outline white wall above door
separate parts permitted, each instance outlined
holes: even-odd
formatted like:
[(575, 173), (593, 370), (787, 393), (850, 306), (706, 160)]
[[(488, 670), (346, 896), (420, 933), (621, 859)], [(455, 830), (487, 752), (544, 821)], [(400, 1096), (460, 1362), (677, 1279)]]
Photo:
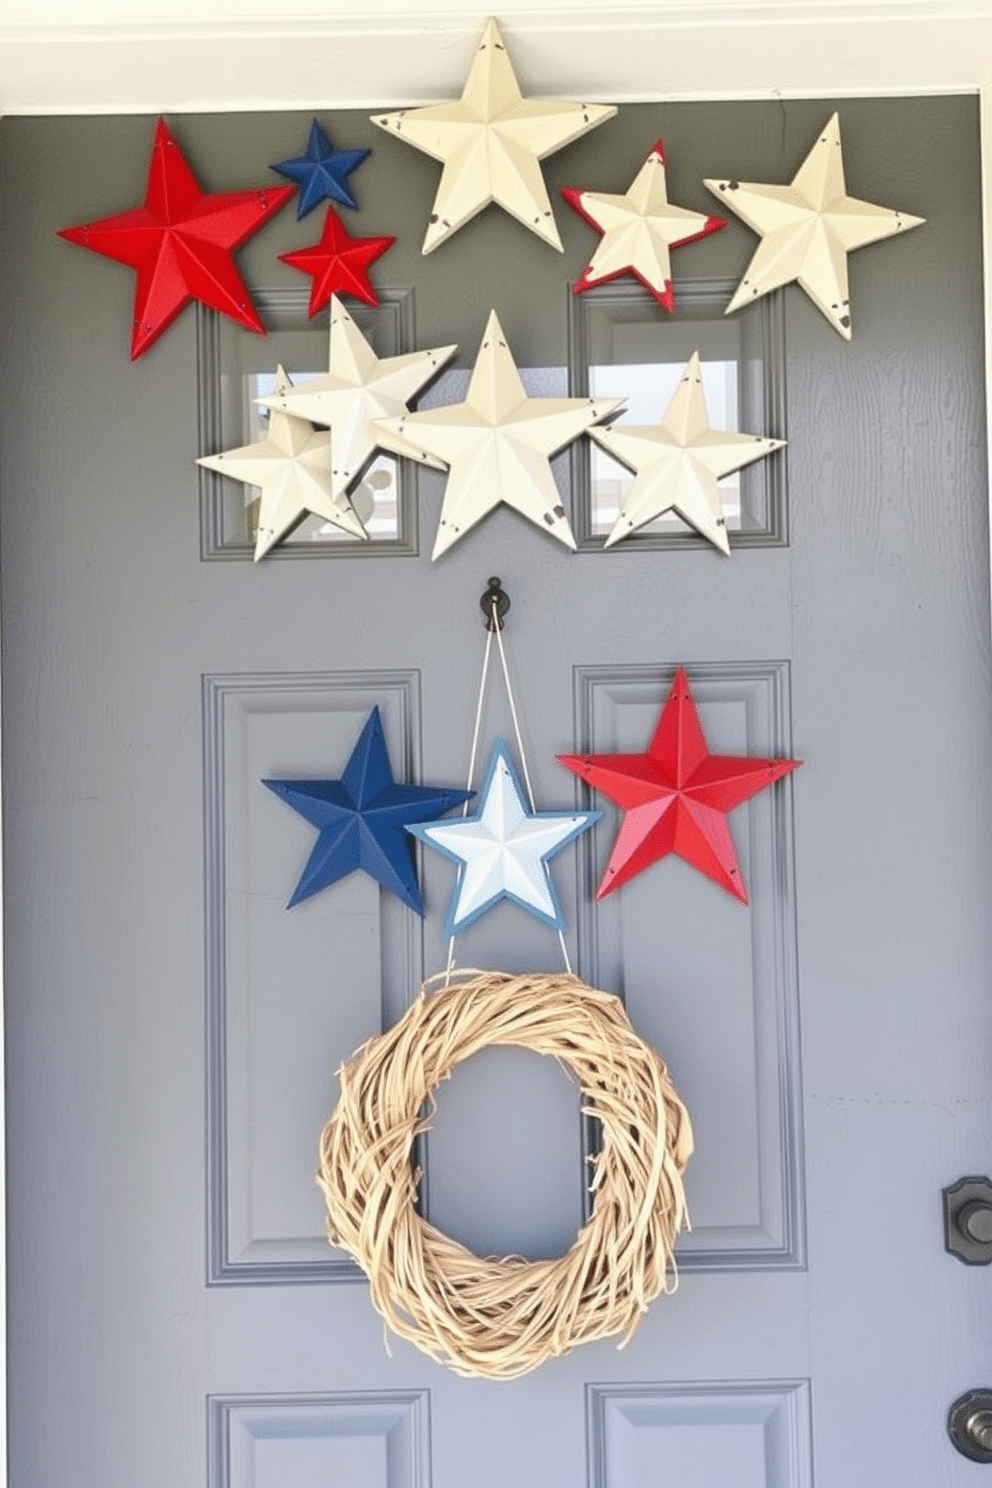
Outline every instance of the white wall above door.
[[(371, 0), (360, 9), (310, 0), (297, 0), (289, 12), (265, 0), (116, 0), (5, 0), (0, 21), (0, 113), (59, 114), (359, 106), (421, 101), (459, 89), (486, 11), (467, 10), (461, 0), (434, 0), (429, 10), (413, 12), (399, 0)], [(668, 3), (656, 0), (628, 0), (619, 8), (568, 0), (547, 0), (537, 12), (524, 0), (503, 0), (497, 12), (524, 90), (608, 97), (612, 101), (758, 96), (841, 95), (976, 91), (987, 78), (992, 50), (992, 0), (950, 0), (938, 6), (905, 0), (876, 0), (866, 7), (841, 0), (733, 0)]]

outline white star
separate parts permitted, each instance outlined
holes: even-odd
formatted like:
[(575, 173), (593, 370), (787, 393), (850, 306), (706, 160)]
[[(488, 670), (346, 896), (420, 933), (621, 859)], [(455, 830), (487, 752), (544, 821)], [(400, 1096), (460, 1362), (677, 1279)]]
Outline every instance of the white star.
[(562, 195), (585, 220), (604, 235), (593, 257), (574, 283), (575, 294), (629, 272), (638, 279), (668, 312), (675, 310), (669, 249), (691, 243), (726, 226), (724, 218), (697, 213), (670, 203), (667, 196), (666, 165), (663, 141), (657, 140), (625, 196), (563, 188)]
[(460, 865), (444, 933), (447, 938), (459, 932), (502, 899), (509, 899), (549, 925), (562, 930), (566, 923), (550, 877), (548, 861), (597, 820), (601, 812), (552, 813), (528, 811), (505, 743), (501, 740), (494, 746), (481, 796), (481, 808), (473, 817), (427, 824), (411, 824), (406, 829)]
[(265, 406), (311, 420), (316, 424), (330, 426), (330, 454), (328, 460), (334, 495), (342, 498), (380, 447), (443, 469), (443, 462), (425, 456), (402, 440), (387, 435), (374, 421), (407, 412), (407, 404), (457, 350), (455, 345), (379, 359), (338, 297), (333, 295), (330, 305), (329, 372), (297, 388), (286, 389), (261, 401)]
[(538, 162), (618, 112), (615, 107), (564, 101), (523, 99), (495, 21), (489, 19), (459, 101), (374, 116), (371, 121), (445, 164), (422, 251), (426, 255), (491, 202), (495, 202), (561, 252), (562, 248)]
[(717, 481), (781, 447), (784, 441), (713, 429), (708, 424), (698, 353), (693, 353), (658, 426), (626, 426), (622, 424), (588, 431), (602, 448), (637, 474), (605, 543), (607, 547), (669, 510), (674, 510), (727, 555), (730, 551)]
[(574, 550), (576, 543), (548, 462), (551, 456), (622, 404), (623, 399), (531, 398), (526, 393), (494, 310), (490, 315), (475, 364), (465, 402), (417, 412), (376, 424), (381, 431), (418, 445), (422, 452), (442, 458), (450, 467), (432, 559), (436, 559), (502, 501)]
[(846, 193), (838, 115), (832, 115), (789, 186), (708, 180), (704, 184), (762, 237), (726, 314), (795, 279), (842, 337), (851, 340), (851, 322), (846, 255), (853, 250), (921, 224), (924, 219), (850, 197)]
[[(308, 512), (319, 516), (353, 536), (367, 540), (367, 533), (347, 498), (335, 490), (331, 472), (330, 437), (326, 431), (316, 431), (310, 421), (274, 409), (270, 413), (267, 439), (196, 460), (199, 465), (262, 489), (254, 559), (261, 560)], [(291, 396), (292, 383), (280, 365), (276, 375), (277, 399), (258, 400), (268, 404)]]

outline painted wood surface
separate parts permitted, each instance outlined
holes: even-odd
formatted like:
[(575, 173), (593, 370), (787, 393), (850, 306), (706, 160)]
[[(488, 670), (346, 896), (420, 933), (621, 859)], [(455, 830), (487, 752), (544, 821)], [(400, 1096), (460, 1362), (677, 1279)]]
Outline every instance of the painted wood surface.
[[(990, 1161), (989, 676), (977, 106), (969, 99), (842, 103), (849, 190), (926, 215), (926, 228), (854, 256), (855, 340), (846, 347), (797, 291), (783, 294), (782, 410), (784, 518), (769, 520), (767, 488), (745, 481), (731, 559), (678, 531), (570, 555), (509, 511), (497, 511), (433, 566), (429, 558), (444, 476), (403, 477), (400, 534), (358, 559), (308, 541), (256, 564), (230, 494), (197, 473), (198, 431), (241, 416), (217, 384), (250, 372), (326, 365), (326, 330), (308, 328), (294, 276), (275, 259), (312, 232), (284, 214), (241, 255), (247, 278), (279, 299), (279, 326), (267, 340), (230, 338), (190, 312), (139, 365), (129, 366), (130, 272), (56, 241), (55, 229), (141, 199), (150, 137), (149, 120), (4, 120), (2, 511), (11, 1337), (11, 1481), (20, 1488), (314, 1485), (349, 1474), (373, 1488), (529, 1485), (643, 1488), (665, 1462), (694, 1488), (972, 1483), (943, 1434), (946, 1405), (987, 1370), (989, 1277), (943, 1255), (938, 1190)], [(554, 870), (582, 974), (625, 995), (636, 1026), (668, 1056), (698, 1128), (679, 1293), (654, 1307), (630, 1348), (590, 1347), (510, 1387), (460, 1381), (384, 1338), (361, 1281), (325, 1247), (313, 1172), (317, 1126), (334, 1103), (336, 1063), (397, 1012), (441, 959), (451, 867), (431, 854), (424, 861), (425, 926), (361, 877), (284, 911), (309, 845), (306, 827), (259, 785), (262, 776), (337, 774), (372, 703), (408, 779), (458, 780), (466, 765), (483, 635), (477, 597), (497, 572), (514, 599), (507, 636), (539, 806), (569, 809), (576, 795), (554, 752), (642, 748), (677, 663), (687, 664), (712, 748), (804, 757), (804, 770), (733, 817), (751, 910), (670, 859), (597, 908), (591, 903), (616, 818)], [(567, 393), (573, 277), (589, 259), (590, 231), (561, 204), (562, 257), (491, 210), (425, 261), (418, 252), (438, 167), (380, 138), (364, 115), (333, 115), (334, 141), (371, 145), (359, 230), (396, 232), (381, 334), (460, 349), (435, 398), (460, 400), (487, 315), (495, 307), (532, 392)], [(581, 1220), (584, 1138), (574, 1093), (557, 1070), (495, 1052), (446, 1086), (426, 1156), (430, 1216), (481, 1249), (554, 1252)], [(545, 166), (550, 185), (616, 189), (661, 134), (676, 199), (707, 211), (704, 176), (789, 180), (833, 105), (810, 103), (636, 107)], [(258, 168), (298, 151), (309, 114), (173, 119), (201, 176), (216, 189), (257, 184)], [(469, 964), (556, 966), (554, 935), (505, 904), (467, 932), (459, 957)], [(692, 308), (746, 264), (753, 236), (734, 224), (683, 253), (676, 300)], [(653, 352), (683, 364), (685, 327), (650, 307)], [(556, 465), (566, 504), (585, 486), (566, 459)], [(483, 726), (510, 729), (497, 687)], [(745, 333), (715, 317), (714, 346)]]

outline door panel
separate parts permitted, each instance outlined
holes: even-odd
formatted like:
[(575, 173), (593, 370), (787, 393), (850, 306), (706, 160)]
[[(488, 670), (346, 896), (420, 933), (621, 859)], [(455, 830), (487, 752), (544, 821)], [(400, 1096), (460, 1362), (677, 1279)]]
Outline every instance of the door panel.
[[(788, 789), (759, 794), (734, 830), (735, 847), (751, 900), (751, 913), (740, 915), (729, 895), (713, 896), (709, 882), (672, 859), (596, 905), (590, 896), (581, 906), (580, 919), (587, 930), (593, 981), (621, 992), (636, 1028), (664, 1052), (693, 1116), (697, 1150), (686, 1179), (693, 1229), (679, 1244), (679, 1269), (799, 1265), (804, 1260), (802, 1130), (792, 857), (792, 793)], [(693, 692), (709, 746), (718, 753), (786, 757), (791, 753), (788, 663), (702, 663), (691, 666)], [(672, 676), (655, 668), (620, 666), (575, 669), (576, 699), (583, 748), (599, 753), (644, 749)], [(586, 839), (587, 883), (599, 883), (620, 814), (605, 802), (609, 830)], [(680, 1028), (690, 1034), (702, 1022), (708, 1029), (706, 1060), (700, 1061), (678, 1043)]]
[(411, 672), (213, 675), (204, 678), (207, 962), (209, 1030), (207, 1089), (212, 1167), (210, 1218), (211, 1281), (270, 1282), (355, 1279), (358, 1270), (344, 1252), (329, 1249), (313, 1191), (314, 1140), (333, 1102), (333, 1073), (370, 1034), (393, 1024), (406, 1006), (400, 990), (421, 981), (421, 942), (415, 917), (366, 874), (350, 874), (337, 894), (318, 894), (287, 913), (285, 905), (313, 843), (313, 831), (260, 783), (263, 779), (326, 774), (328, 759), (345, 761), (372, 706), (378, 706), (397, 779), (418, 778), (421, 720), (418, 676)]
[[(622, 282), (576, 300), (569, 286), (594, 249), (588, 227), (560, 205), (561, 256), (491, 209), (425, 260), (419, 250), (438, 167), (349, 112), (321, 116), (336, 144), (371, 147), (350, 232), (398, 235), (374, 273), (383, 307), (354, 313), (380, 354), (458, 342), (458, 354), (422, 405), (461, 398), (489, 311), (495, 307), (529, 390), (609, 393), (617, 375), (661, 414), (665, 384), (698, 346), (741, 428), (789, 440), (727, 492), (731, 559), (671, 521), (603, 552), (601, 530), (623, 475), (580, 445), (554, 462), (580, 545), (573, 556), (510, 511), (499, 510), (432, 565), (443, 476), (382, 460), (363, 491), (377, 536), (361, 548), (306, 526), (261, 564), (252, 564), (253, 493), (196, 468), (194, 458), (251, 438), (251, 396), (280, 360), (295, 378), (327, 366), (326, 316), (308, 325), (299, 279), (275, 256), (313, 241), (320, 225), (284, 212), (239, 254), (271, 333), (264, 340), (191, 310), (135, 365), (128, 364), (131, 272), (58, 242), (55, 230), (141, 200), (153, 123), (144, 118), (2, 121), (2, 527), (12, 1487), (457, 1488), (642, 1488), (668, 1480), (693, 1488), (895, 1488), (972, 1483), (944, 1433), (946, 1405), (987, 1371), (988, 1280), (942, 1253), (939, 1189), (990, 1162), (989, 670), (977, 101), (959, 97), (840, 103), (848, 190), (926, 217), (925, 227), (851, 258), (854, 341), (846, 346), (795, 286), (723, 319), (755, 240), (739, 223), (675, 254), (677, 313), (671, 320)], [(436, 853), (421, 854), (424, 922), (359, 874), (286, 911), (313, 831), (260, 783), (266, 776), (338, 777), (370, 707), (378, 703), (397, 779), (462, 785), (485, 636), (478, 598), (494, 573), (512, 596), (505, 638), (538, 807), (567, 809), (585, 798), (554, 753), (644, 748), (677, 664), (686, 664), (712, 749), (804, 758), (804, 769), (733, 813), (732, 830), (752, 902), (746, 908), (672, 858), (597, 905), (593, 896), (618, 823), (614, 809), (552, 867), (580, 975), (624, 997), (635, 1027), (667, 1057), (696, 1129), (678, 1292), (653, 1306), (629, 1347), (588, 1346), (511, 1385), (459, 1379), (384, 1332), (357, 1267), (327, 1245), (313, 1170), (341, 1059), (396, 1018), (448, 953), (442, 930), (455, 870)], [(420, 1154), (425, 1213), (478, 1250), (556, 1255), (581, 1223), (590, 1134), (567, 1076), (524, 1051), (490, 1050), (454, 1073)], [(548, 185), (624, 190), (654, 139), (665, 137), (672, 200), (709, 211), (703, 177), (788, 181), (834, 105), (806, 102), (636, 106), (544, 164)], [(177, 117), (171, 125), (207, 189), (254, 187), (307, 136), (310, 115)], [(562, 960), (554, 933), (504, 903), (458, 938), (459, 964), (555, 970)], [(513, 727), (496, 667), (482, 717), (483, 754)]]
[(659, 1463), (671, 1480), (701, 1488), (726, 1480), (752, 1488), (807, 1488), (811, 1484), (808, 1383), (801, 1381), (756, 1385), (718, 1383), (695, 1389), (688, 1386), (604, 1389), (589, 1387), (588, 1408), (593, 1485), (620, 1483), (639, 1488), (658, 1482)]

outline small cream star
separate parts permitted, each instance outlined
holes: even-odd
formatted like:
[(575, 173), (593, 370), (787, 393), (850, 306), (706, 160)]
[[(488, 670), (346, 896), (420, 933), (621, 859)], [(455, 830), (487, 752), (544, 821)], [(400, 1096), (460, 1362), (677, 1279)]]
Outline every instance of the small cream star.
[[(309, 513), (317, 515), (355, 537), (367, 540), (367, 533), (347, 498), (333, 489), (329, 433), (315, 430), (311, 421), (274, 409), (270, 412), (267, 439), (197, 460), (199, 465), (261, 488), (260, 509), (254, 559), (258, 562)], [(276, 374), (277, 398), (290, 395), (292, 383), (281, 365)]]
[(407, 412), (407, 404), (457, 350), (455, 345), (379, 359), (341, 301), (334, 295), (330, 307), (329, 372), (297, 388), (288, 388), (262, 401), (268, 408), (297, 415), (330, 428), (330, 453), (328, 461), (334, 494), (342, 498), (380, 447), (443, 469), (443, 462), (425, 456), (403, 440), (387, 435), (374, 421)]
[(538, 162), (617, 113), (616, 107), (567, 101), (523, 99), (497, 25), (489, 19), (459, 100), (376, 116), (371, 121), (444, 164), (422, 252), (426, 255), (493, 201), (561, 252), (562, 247)]
[(531, 398), (526, 393), (494, 310), (490, 315), (464, 401), (379, 422), (377, 427), (388, 435), (396, 435), (446, 462), (450, 467), (432, 559), (436, 559), (502, 501), (573, 550), (576, 545), (549, 463), (550, 457), (622, 404), (623, 399)]
[(657, 140), (626, 194), (615, 195), (563, 188), (562, 196), (590, 225), (604, 235), (590, 263), (583, 270), (574, 284), (575, 294), (628, 273), (640, 281), (666, 310), (673, 312), (675, 305), (671, 271), (670, 249), (691, 243), (726, 226), (724, 218), (694, 212), (668, 202), (666, 164), (663, 141)]
[(853, 250), (921, 224), (924, 219), (850, 197), (846, 193), (838, 115), (833, 114), (789, 185), (744, 183), (728, 180), (706, 180), (705, 185), (762, 237), (726, 314), (779, 287), (796, 280), (843, 338), (851, 340), (851, 320), (846, 256)]
[(608, 547), (669, 510), (673, 510), (727, 555), (730, 551), (717, 481), (781, 447), (784, 441), (713, 429), (708, 424), (698, 353), (693, 354), (658, 426), (623, 426), (590, 429), (590, 435), (605, 451), (637, 473), (604, 546)]

